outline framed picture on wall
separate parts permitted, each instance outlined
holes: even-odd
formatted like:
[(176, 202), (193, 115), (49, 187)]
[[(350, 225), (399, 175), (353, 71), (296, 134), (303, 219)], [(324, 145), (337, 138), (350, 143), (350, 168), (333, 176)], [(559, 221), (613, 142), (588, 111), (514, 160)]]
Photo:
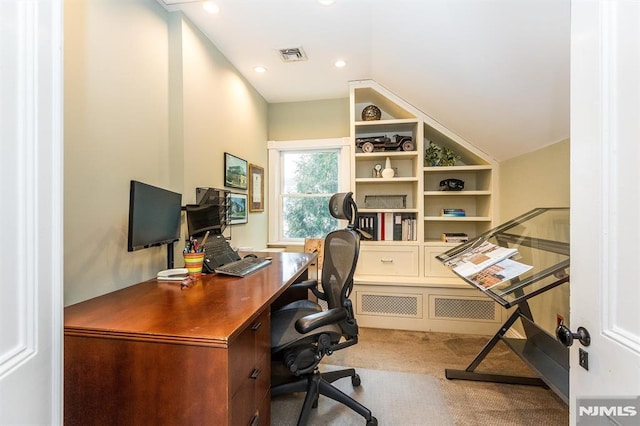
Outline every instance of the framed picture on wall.
[(247, 201), (247, 194), (230, 193), (229, 206), (229, 219), (231, 225), (247, 223), (248, 222)]
[(224, 154), (224, 185), (227, 187), (242, 189), (247, 189), (247, 175), (248, 177), (247, 168), (248, 164), (247, 161), (226, 152)]
[(260, 212), (264, 211), (264, 169), (261, 167), (250, 163), (249, 168), (249, 212)]

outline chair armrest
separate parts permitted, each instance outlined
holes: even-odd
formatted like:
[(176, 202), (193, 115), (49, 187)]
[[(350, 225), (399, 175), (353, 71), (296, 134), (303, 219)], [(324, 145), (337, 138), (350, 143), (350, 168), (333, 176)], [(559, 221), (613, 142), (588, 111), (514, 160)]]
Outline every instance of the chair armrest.
[(311, 290), (314, 295), (319, 299), (326, 300), (326, 295), (318, 290), (318, 281), (315, 279), (309, 279), (311, 280), (300, 281), (302, 282), (292, 284), (288, 289), (304, 289)]
[(313, 290), (312, 289), (317, 287), (317, 280), (313, 279), (309, 279), (311, 280), (306, 280), (290, 285), (289, 288), (294, 289), (300, 289), (305, 288), (309, 290)]
[(336, 324), (348, 318), (348, 312), (342, 308), (334, 308), (328, 310), (308, 315), (297, 320), (295, 324), (296, 330), (300, 333), (305, 334), (320, 327), (327, 325)]

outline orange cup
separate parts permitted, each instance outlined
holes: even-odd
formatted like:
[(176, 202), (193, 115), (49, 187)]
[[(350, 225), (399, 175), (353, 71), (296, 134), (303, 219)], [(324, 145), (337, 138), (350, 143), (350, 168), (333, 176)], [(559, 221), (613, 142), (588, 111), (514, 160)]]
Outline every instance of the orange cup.
[(202, 271), (205, 252), (201, 252), (199, 253), (183, 253), (185, 265), (187, 269), (188, 275), (194, 277), (198, 277), (202, 275)]

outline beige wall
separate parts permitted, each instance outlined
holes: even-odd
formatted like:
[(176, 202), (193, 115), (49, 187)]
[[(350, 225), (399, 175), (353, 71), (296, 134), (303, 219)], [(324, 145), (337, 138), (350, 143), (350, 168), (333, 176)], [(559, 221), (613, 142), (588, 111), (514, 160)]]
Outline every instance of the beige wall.
[(315, 139), (342, 137), (349, 137), (350, 133), (349, 122), (349, 98), (324, 100), (305, 102), (277, 103), (269, 105), (269, 140), (292, 140)]
[[(223, 153), (227, 152), (266, 169), (267, 165), (267, 103), (210, 42), (186, 20), (182, 20), (182, 60), (184, 148), (184, 201), (188, 203), (195, 202), (195, 187), (202, 186), (223, 187)], [(264, 212), (249, 213), (249, 223), (231, 226), (232, 246), (239, 247), (265, 248), (268, 236), (268, 214)], [(248, 191), (232, 189), (233, 192), (248, 194)]]
[(500, 179), (499, 184), (500, 203), (499, 212), (502, 221), (506, 221), (537, 207), (568, 207), (570, 198), (569, 173), (569, 141), (565, 140), (530, 153), (501, 162), (499, 166)]
[[(154, 0), (66, 0), (64, 12), (64, 77), (64, 125), (65, 151), (64, 230), (65, 306), (153, 277), (157, 271), (166, 267), (166, 247), (157, 247), (129, 253), (126, 248), (127, 240), (129, 180), (134, 179), (183, 193), (183, 203), (194, 202), (196, 186), (222, 186), (223, 152), (227, 151), (259, 165), (266, 166), (267, 104), (220, 53), (177, 14), (169, 14)], [(248, 224), (232, 227), (233, 245), (264, 247), (267, 239), (267, 213), (250, 214)]]
[[(500, 163), (499, 167), (500, 175), (499, 189), (500, 197), (500, 205), (499, 210), (502, 222), (506, 221), (537, 207), (570, 207), (570, 179), (569, 175), (570, 155), (570, 144), (568, 139), (531, 153), (510, 159)], [(570, 320), (569, 313), (569, 285), (565, 284), (531, 299), (530, 304), (535, 322), (551, 334), (555, 334), (556, 314), (561, 314), (568, 324)]]

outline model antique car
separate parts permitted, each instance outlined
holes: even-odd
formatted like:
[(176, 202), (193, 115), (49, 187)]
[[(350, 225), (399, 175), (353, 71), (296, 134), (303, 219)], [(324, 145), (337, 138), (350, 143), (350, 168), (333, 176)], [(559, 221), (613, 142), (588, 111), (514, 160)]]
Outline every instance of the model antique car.
[(375, 136), (360, 138), (356, 138), (356, 147), (362, 150), (362, 152), (367, 153), (378, 151), (393, 151), (395, 150), (410, 151), (414, 150), (414, 144), (411, 136), (394, 135), (394, 140), (393, 140), (385, 135), (383, 136)]

